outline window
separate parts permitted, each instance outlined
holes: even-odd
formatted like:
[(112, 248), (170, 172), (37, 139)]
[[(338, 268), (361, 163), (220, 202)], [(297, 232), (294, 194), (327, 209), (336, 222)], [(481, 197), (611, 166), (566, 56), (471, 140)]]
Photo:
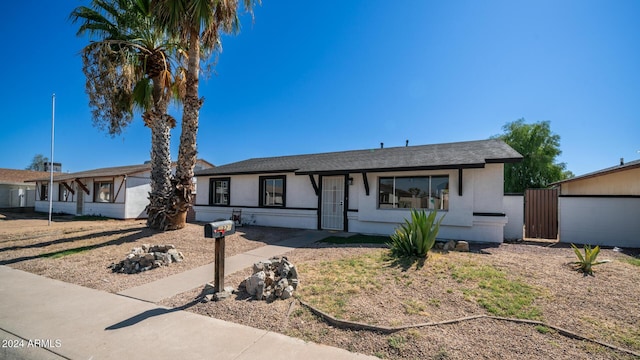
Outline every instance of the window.
[(71, 196), (71, 201), (73, 201), (70, 191), (62, 184), (59, 184), (59, 186), (58, 201), (63, 202), (68, 202)]
[(383, 177), (379, 178), (378, 187), (379, 192), (378, 205), (379, 209), (408, 208), (425, 209), (444, 210), (448, 210), (449, 202), (449, 181), (448, 176), (422, 176), (418, 177)]
[(48, 199), (48, 184), (44, 183), (40, 185), (40, 200), (43, 201), (47, 201)]
[(260, 194), (259, 205), (262, 206), (281, 207), (285, 207), (286, 187), (286, 176), (281, 176), (265, 177), (260, 177), (260, 188), (259, 190)]
[(216, 205), (229, 206), (230, 202), (229, 192), (230, 186), (230, 178), (217, 178), (219, 179), (211, 178), (210, 181), (209, 204), (212, 205)]
[(101, 203), (113, 202), (113, 181), (96, 181), (94, 184), (94, 202), (103, 202)]

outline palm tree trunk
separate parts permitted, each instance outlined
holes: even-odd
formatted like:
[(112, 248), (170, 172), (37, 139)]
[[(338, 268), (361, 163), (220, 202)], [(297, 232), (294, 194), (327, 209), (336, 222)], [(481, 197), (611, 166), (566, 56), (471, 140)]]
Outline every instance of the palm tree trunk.
[(195, 164), (197, 160), (197, 136), (199, 117), (199, 111), (204, 101), (198, 97), (200, 58), (200, 42), (199, 29), (193, 28), (190, 34), (188, 54), (188, 65), (186, 77), (186, 92), (183, 107), (182, 125), (178, 158), (175, 178), (172, 181), (174, 196), (170, 213), (168, 229), (179, 229), (185, 227), (187, 211), (192, 204), (192, 196), (194, 189), (193, 180)]
[(167, 209), (171, 199), (171, 165), (170, 142), (170, 129), (175, 126), (175, 120), (167, 114), (169, 98), (165, 91), (161, 88), (159, 79), (154, 79), (153, 83), (154, 85), (153, 95), (154, 101), (154, 109), (148, 112), (143, 115), (146, 124), (151, 130), (152, 137), (151, 156), (151, 191), (149, 194), (149, 203), (146, 208), (147, 214), (147, 226), (153, 229), (160, 230), (166, 230), (168, 223)]

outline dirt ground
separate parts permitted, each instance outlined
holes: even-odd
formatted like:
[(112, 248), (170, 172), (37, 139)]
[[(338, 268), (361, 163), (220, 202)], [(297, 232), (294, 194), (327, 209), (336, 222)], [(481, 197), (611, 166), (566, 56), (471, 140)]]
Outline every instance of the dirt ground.
[[(474, 246), (471, 253), (434, 253), (421, 268), (385, 265), (380, 271), (391, 280), (384, 282), (384, 287), (368, 286), (356, 292), (344, 306), (344, 318), (379, 326), (398, 326), (456, 319), (476, 315), (491, 315), (474, 294), (489, 285), (475, 284), (452, 275), (461, 264), (471, 264), (479, 269), (491, 268), (505, 275), (508, 280), (520, 282), (535, 290), (536, 297), (532, 305), (540, 312), (538, 320), (589, 338), (640, 353), (640, 267), (629, 262), (633, 256), (604, 248), (599, 258), (613, 261), (596, 267), (595, 276), (584, 276), (570, 268), (569, 263), (575, 259), (572, 249), (564, 245), (504, 244), (498, 246)], [(388, 359), (489, 359), (500, 358), (519, 359), (542, 358), (565, 359), (635, 359), (633, 355), (588, 341), (572, 339), (552, 329), (532, 325), (485, 318), (411, 329), (390, 333), (336, 328), (321, 320), (294, 299), (273, 302), (255, 301), (241, 291), (225, 301), (203, 303), (195, 300), (201, 289), (195, 289), (160, 302), (164, 306), (179, 307), (196, 313)], [(88, 287), (116, 292), (214, 261), (213, 242), (204, 239), (202, 225), (190, 224), (183, 230), (164, 233), (153, 232), (145, 228), (144, 221), (73, 221), (71, 217), (56, 218), (49, 228), (46, 218), (32, 219), (27, 216), (0, 214), (0, 264)], [(333, 262), (367, 256), (379, 256), (388, 250), (381, 246), (334, 245), (319, 243), (313, 246), (292, 251), (286, 257), (297, 266), (302, 288), (311, 286), (309, 277), (330, 269)], [(107, 266), (124, 258), (131, 248), (143, 244), (173, 244), (186, 256), (184, 262), (134, 275), (112, 273)], [(255, 227), (242, 227), (227, 244), (226, 255), (230, 256), (295, 235), (296, 230)], [(251, 272), (247, 270), (226, 276), (225, 284), (238, 286)], [(58, 254), (70, 250), (75, 253), (55, 258), (45, 255)], [(408, 311), (407, 304), (419, 304), (419, 311)]]

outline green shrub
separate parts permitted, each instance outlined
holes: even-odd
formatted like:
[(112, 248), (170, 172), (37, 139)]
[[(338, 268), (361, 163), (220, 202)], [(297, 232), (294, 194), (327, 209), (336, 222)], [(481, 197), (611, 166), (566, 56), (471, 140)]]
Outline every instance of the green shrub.
[(595, 261), (600, 251), (599, 245), (592, 249), (590, 245), (584, 245), (584, 250), (585, 254), (583, 256), (579, 249), (572, 243), (571, 245), (578, 258), (578, 261), (573, 262), (577, 271), (583, 272), (585, 274), (593, 275), (593, 271), (592, 267), (599, 264), (605, 263), (611, 260)]
[(405, 219), (405, 223), (396, 229), (395, 233), (391, 235), (391, 241), (387, 244), (390, 246), (392, 254), (396, 256), (400, 256), (426, 258), (430, 249), (434, 246), (436, 238), (439, 228), (444, 216), (436, 221), (437, 211), (431, 211), (428, 216), (424, 210), (417, 210), (413, 209), (411, 212), (411, 221)]

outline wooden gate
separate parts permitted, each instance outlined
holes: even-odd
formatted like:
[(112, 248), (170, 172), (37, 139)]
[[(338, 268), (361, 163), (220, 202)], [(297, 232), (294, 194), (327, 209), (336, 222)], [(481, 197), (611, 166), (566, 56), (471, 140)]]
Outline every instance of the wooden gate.
[(558, 231), (558, 189), (527, 189), (525, 192), (525, 238), (557, 239)]

